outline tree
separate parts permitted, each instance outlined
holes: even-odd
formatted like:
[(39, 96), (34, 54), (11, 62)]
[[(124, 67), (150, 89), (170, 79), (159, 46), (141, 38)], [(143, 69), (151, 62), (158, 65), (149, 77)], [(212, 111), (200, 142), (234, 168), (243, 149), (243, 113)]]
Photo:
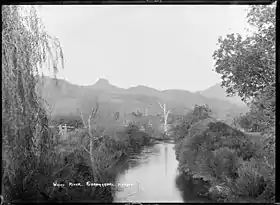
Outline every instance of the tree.
[[(273, 179), (275, 176), (275, 95), (275, 42), (276, 38), (275, 31), (276, 18), (275, 11), (275, 4), (270, 5), (262, 5), (250, 6), (247, 18), (249, 24), (252, 30), (252, 35), (248, 36), (243, 39), (240, 34), (228, 34), (225, 39), (219, 38), (218, 42), (219, 48), (214, 52), (213, 57), (215, 61), (215, 71), (222, 76), (222, 86), (226, 86), (228, 95), (233, 95), (237, 93), (250, 107), (250, 111), (246, 114), (246, 118), (249, 118), (249, 125), (257, 125), (264, 136), (267, 136), (260, 150), (264, 153), (263, 157), (265, 164), (268, 168), (266, 170)], [(276, 195), (272, 187), (266, 194)], [(246, 169), (254, 174), (254, 169)]]
[(207, 106), (209, 105), (195, 105), (194, 109), (192, 113), (193, 120), (196, 122), (200, 120), (202, 120), (210, 117), (211, 113), (211, 109)]
[(271, 5), (259, 5), (250, 7), (247, 17), (248, 22), (252, 29), (252, 35), (242, 39), (240, 34), (233, 34), (227, 35), (225, 39), (220, 38), (218, 41), (219, 49), (214, 52), (213, 57), (216, 61), (215, 66), (215, 71), (222, 75), (222, 85), (227, 87), (227, 93), (232, 96), (237, 92), (242, 99), (250, 105), (250, 114), (253, 119), (258, 120), (262, 127), (263, 132), (269, 132), (271, 136), (275, 136), (275, 70), (275, 42), (276, 38), (275, 31), (276, 18), (275, 11), (275, 4)]
[[(59, 64), (63, 66), (63, 54), (58, 39), (52, 37), (45, 31), (44, 27), (37, 14), (34, 6), (4, 5), (2, 8), (2, 135), (4, 170), (3, 178), (5, 183), (14, 184), (14, 179), (18, 174), (18, 170), (26, 176), (34, 169), (34, 163), (41, 162), (49, 145), (48, 122), (47, 116), (43, 100), (39, 94), (38, 80), (40, 79), (38, 66), (46, 66), (53, 71), (54, 75), (57, 73)], [(5, 188), (8, 184), (4, 184), (4, 200), (10, 194)]]
[(247, 132), (259, 132), (261, 129), (261, 125), (256, 117), (260, 115), (252, 116), (251, 113), (247, 113), (235, 118), (234, 123), (234, 125), (243, 129)]
[[(104, 137), (104, 131), (106, 130), (98, 130), (97, 120), (99, 115), (99, 103), (97, 97), (96, 100), (96, 105), (94, 109), (93, 107), (91, 113), (88, 117), (87, 124), (84, 120), (84, 117), (82, 113), (83, 112), (80, 112), (81, 120), (82, 118), (84, 128), (88, 129), (87, 130), (87, 134), (83, 137), (87, 137), (89, 141), (89, 148), (86, 148), (83, 144), (82, 146), (85, 151), (89, 154), (91, 162), (91, 166), (94, 171), (94, 181), (96, 184), (99, 177), (95, 165), (96, 157), (93, 152), (96, 145), (97, 144), (99, 144), (101, 139)], [(82, 137), (81, 141), (85, 140)]]
[(248, 22), (252, 29), (253, 34), (243, 39), (240, 34), (229, 34), (223, 40), (220, 36), (218, 43), (219, 48), (214, 52), (213, 57), (216, 62), (215, 65), (215, 71), (219, 74), (221, 74), (222, 80), (222, 86), (226, 86), (228, 95), (233, 95), (237, 93), (245, 102), (249, 102), (251, 99), (264, 92), (264, 89), (270, 86), (275, 86), (275, 28), (275, 5), (266, 6), (264, 5), (255, 5), (250, 7), (247, 17)]
[(157, 102), (163, 110), (164, 127), (164, 134), (167, 134), (168, 132), (167, 121), (168, 123), (168, 117), (171, 112), (171, 110), (167, 110), (166, 105), (167, 104), (161, 104), (161, 103), (157, 101)]

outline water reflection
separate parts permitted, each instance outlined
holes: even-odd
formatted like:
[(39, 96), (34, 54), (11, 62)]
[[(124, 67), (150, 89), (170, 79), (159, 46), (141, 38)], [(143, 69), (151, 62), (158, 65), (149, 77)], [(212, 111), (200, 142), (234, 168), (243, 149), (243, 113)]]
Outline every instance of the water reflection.
[(205, 193), (207, 190), (207, 184), (202, 180), (193, 180), (192, 178), (185, 175), (180, 175), (176, 177), (176, 187), (180, 190), (182, 198), (183, 198), (184, 202), (205, 203), (213, 202), (211, 200), (211, 199), (206, 196), (203, 196), (198, 193)]
[(183, 202), (180, 192), (176, 187), (175, 181), (177, 173), (177, 169), (178, 163), (175, 158), (175, 154), (173, 148), (174, 144), (158, 144), (150, 148), (144, 150), (138, 158), (130, 161), (132, 163), (134, 163), (126, 172), (118, 176), (117, 183), (127, 184), (130, 183), (134, 184), (136, 186), (128, 187), (120, 191), (116, 191), (115, 196), (115, 202)]
[(135, 156), (127, 162), (125, 171), (117, 177), (116, 183), (123, 184), (133, 184), (133, 186), (123, 187), (115, 191), (114, 198), (115, 202), (175, 202), (197, 202), (195, 203), (204, 202), (212, 202), (207, 196), (201, 196), (197, 193), (202, 193), (206, 191), (205, 183), (201, 180), (193, 180), (187, 176), (179, 175), (177, 170), (178, 164), (175, 155), (174, 145), (169, 143), (160, 143), (162, 144), (157, 144), (152, 147), (145, 148), (140, 155)]
[(166, 143), (165, 145), (165, 152), (164, 150), (165, 156), (165, 174), (167, 177), (167, 170), (168, 158), (167, 160), (168, 152), (168, 148)]

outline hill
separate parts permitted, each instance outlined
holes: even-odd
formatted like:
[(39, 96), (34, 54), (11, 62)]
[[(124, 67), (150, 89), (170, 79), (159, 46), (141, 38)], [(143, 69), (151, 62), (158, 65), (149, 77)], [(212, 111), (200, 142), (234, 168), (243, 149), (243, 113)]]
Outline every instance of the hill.
[(53, 115), (79, 114), (79, 110), (86, 114), (90, 112), (91, 108), (95, 106), (96, 98), (97, 97), (100, 104), (100, 109), (102, 117), (107, 117), (113, 115), (113, 113), (118, 112), (122, 115), (133, 112), (135, 112), (138, 108), (143, 114), (146, 108), (149, 114), (156, 116), (163, 111), (157, 103), (157, 101), (164, 103), (166, 103), (169, 109), (174, 109), (173, 114), (184, 114), (196, 104), (208, 104), (216, 118), (223, 119), (232, 118), (240, 113), (248, 111), (246, 107), (234, 104), (224, 99), (220, 99), (207, 97), (199, 93), (194, 93), (184, 90), (167, 90), (161, 91), (145, 86), (138, 86), (125, 89), (112, 85), (105, 79), (99, 79), (95, 84), (88, 86), (83, 86), (75, 85), (61, 79), (56, 80), (49, 77), (44, 77), (43, 81), (43, 97), (48, 101), (51, 106)]
[(220, 83), (218, 83), (214, 85), (203, 91), (199, 92), (202, 95), (208, 98), (213, 98), (222, 100), (226, 100), (232, 103), (240, 106), (244, 106), (246, 104), (241, 100), (242, 99), (238, 96), (227, 97), (226, 90), (226, 88), (223, 88)]

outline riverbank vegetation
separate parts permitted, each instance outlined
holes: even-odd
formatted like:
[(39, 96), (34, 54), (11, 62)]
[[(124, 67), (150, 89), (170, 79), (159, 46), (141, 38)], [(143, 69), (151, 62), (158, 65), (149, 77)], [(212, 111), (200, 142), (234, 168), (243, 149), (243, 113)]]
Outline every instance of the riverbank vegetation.
[[(270, 201), (274, 199), (275, 177), (275, 165), (273, 161), (273, 157), (271, 152), (263, 142), (256, 142), (251, 136), (231, 127), (225, 123), (217, 121), (210, 116), (207, 118), (196, 118), (195, 122), (193, 118), (184, 120), (176, 129), (175, 140), (176, 144), (175, 149), (176, 153), (176, 157), (179, 162), (179, 171), (193, 178), (202, 179), (209, 184), (209, 195), (216, 200), (224, 200), (229, 202), (242, 201)], [(199, 109), (199, 106), (194, 109)]]
[(250, 107), (250, 111), (245, 115), (236, 120), (235, 123), (249, 131), (259, 132), (259, 137), (255, 138), (253, 134), (244, 133), (238, 129), (234, 125), (230, 126), (211, 117), (211, 113), (207, 106), (197, 106), (185, 116), (181, 123), (174, 128), (174, 136), (176, 144), (176, 156), (179, 161), (179, 168), (180, 172), (192, 177), (202, 179), (209, 183), (208, 192), (209, 196), (216, 201), (231, 202), (274, 202), (275, 198), (275, 5), (263, 6), (251, 6), (248, 13), (248, 23), (255, 29), (252, 35), (244, 39), (238, 34), (227, 35), (225, 39), (219, 39), (219, 49), (215, 52), (213, 56), (216, 61), (215, 69), (217, 73), (222, 74), (222, 83), (227, 89), (228, 95), (238, 94)]
[[(102, 129), (91, 130), (94, 134), (93, 139), (90, 138), (89, 130), (81, 129), (70, 132), (67, 140), (61, 140), (61, 137), (57, 135), (53, 136), (46, 146), (50, 147), (41, 155), (41, 161), (35, 157), (32, 161), (27, 159), (23, 159), (23, 163), (32, 163), (33, 167), (28, 170), (21, 168), (15, 169), (16, 178), (12, 180), (15, 185), (14, 187), (8, 180), (5, 187), (11, 201), (30, 202), (38, 201), (42, 202), (46, 201), (51, 202), (75, 201), (108, 202), (112, 202), (114, 187), (110, 186), (105, 187), (88, 185), (88, 183), (104, 184), (109, 183), (115, 184), (116, 175), (122, 171), (117, 169), (117, 164), (129, 158), (130, 156), (140, 152), (142, 147), (151, 144), (149, 135), (140, 131), (136, 125), (130, 124), (122, 133), (118, 133), (118, 136), (114, 136), (102, 135)], [(49, 133), (49, 137), (53, 134)]]
[(49, 67), (55, 74), (61, 64), (63, 68), (63, 53), (58, 40), (53, 38), (46, 33), (34, 7), (30, 6), (23, 6), (11, 5), (2, 7), (2, 141), (2, 161), (3, 165), (2, 174), (2, 191), (4, 202), (53, 202), (72, 201), (113, 202), (112, 186), (94, 186), (86, 183), (94, 183), (98, 184), (114, 182), (118, 170), (114, 169), (117, 163), (135, 153), (139, 152), (143, 146), (151, 143), (149, 135), (139, 129), (138, 125), (130, 124), (126, 127), (122, 127), (122, 131), (111, 135), (104, 134), (104, 128), (98, 125), (98, 107), (94, 108), (87, 122), (77, 121), (78, 129), (68, 133), (67, 140), (63, 140), (62, 136), (53, 129), (49, 128), (49, 122), (46, 104), (40, 95), (39, 76), (38, 66), (43, 65), (49, 60)]

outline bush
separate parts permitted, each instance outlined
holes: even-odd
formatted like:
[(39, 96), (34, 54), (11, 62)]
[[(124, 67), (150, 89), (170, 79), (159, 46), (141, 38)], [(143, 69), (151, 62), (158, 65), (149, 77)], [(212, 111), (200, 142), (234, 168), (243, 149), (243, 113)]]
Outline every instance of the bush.
[[(30, 173), (24, 172), (25, 168), (16, 170), (15, 186), (9, 185), (9, 180), (4, 177), (5, 185), (11, 192), (10, 199), (17, 200), (22, 202), (39, 201), (59, 202), (68, 201), (80, 201), (105, 202), (112, 202), (113, 198), (112, 191), (110, 186), (104, 187), (85, 186), (72, 188), (68, 186), (59, 188), (53, 186), (53, 182), (68, 184), (70, 183), (80, 183), (85, 185), (88, 181), (92, 182), (103, 183), (114, 182), (117, 173), (114, 167), (119, 161), (133, 153), (139, 151), (145, 145), (149, 144), (149, 137), (146, 133), (139, 131), (138, 126), (132, 124), (124, 130), (121, 137), (117, 138), (106, 135), (102, 136), (101, 128), (92, 133), (96, 136), (93, 152), (94, 159), (92, 161), (89, 154), (86, 150), (89, 143), (88, 134), (86, 129), (79, 129), (69, 133), (69, 139), (66, 143), (60, 140), (57, 144), (49, 142), (51, 147), (44, 154), (41, 158), (35, 158), (32, 160), (24, 161), (32, 167), (29, 169)], [(49, 132), (50, 135), (56, 132)]]
[(172, 131), (174, 140), (175, 142), (176, 143), (180, 141), (185, 138), (188, 134), (188, 130), (190, 129), (190, 123), (189, 125), (188, 121), (184, 121), (174, 127), (171, 131)]
[(226, 177), (233, 179), (236, 179), (237, 175), (237, 171), (240, 163), (240, 160), (233, 149), (230, 149), (226, 147), (224, 147), (215, 150), (209, 159), (209, 164), (212, 171), (212, 175), (219, 180), (223, 180)]
[(275, 175), (273, 165), (264, 159), (269, 154), (262, 149), (261, 145), (252, 141), (249, 136), (231, 127), (224, 123), (209, 118), (190, 124), (189, 128), (185, 130), (186, 136), (182, 137), (175, 145), (176, 157), (179, 161), (179, 172), (190, 175), (194, 178), (199, 178), (204, 180), (210, 182), (211, 186), (209, 190), (210, 195), (213, 199), (232, 202), (237, 201), (241, 202), (258, 200), (269, 201), (273, 201), (275, 183), (272, 181)]
[(127, 138), (124, 140), (127, 140), (131, 146), (132, 149), (136, 151), (140, 150), (140, 148), (144, 145), (146, 145), (150, 143), (150, 136), (146, 133), (142, 131), (140, 131), (138, 126), (136, 124), (130, 123), (128, 127), (127, 126), (125, 130), (125, 134), (124, 138)]
[(189, 135), (189, 132), (192, 125), (202, 120), (207, 120), (212, 119), (212, 120), (214, 119), (210, 117), (211, 113), (211, 111), (207, 105), (195, 105), (194, 109), (186, 114), (183, 118), (183, 119), (179, 121), (179, 124), (172, 128), (172, 131), (175, 143), (178, 142), (184, 138)]
[(238, 170), (238, 179), (234, 183), (235, 190), (235, 194), (241, 199), (245, 198), (246, 199), (256, 199), (268, 202), (274, 201), (275, 191), (275, 168), (268, 163), (263, 159), (252, 158), (248, 161), (243, 161), (241, 165)]
[(237, 192), (234, 194), (245, 197), (253, 197), (255, 198), (263, 192), (265, 183), (264, 178), (258, 171), (258, 167), (257, 169), (256, 164), (251, 161), (244, 161), (238, 170), (238, 177), (235, 182)]
[(67, 124), (69, 126), (71, 126), (77, 128), (83, 128), (84, 126), (80, 116), (76, 115), (69, 115), (65, 116), (56, 116), (52, 117), (50, 124), (54, 126), (62, 125)]
[(126, 126), (125, 131), (127, 134), (131, 134), (131, 133), (139, 131), (139, 126), (138, 126), (134, 123), (130, 122), (132, 123), (129, 123), (127, 127)]

